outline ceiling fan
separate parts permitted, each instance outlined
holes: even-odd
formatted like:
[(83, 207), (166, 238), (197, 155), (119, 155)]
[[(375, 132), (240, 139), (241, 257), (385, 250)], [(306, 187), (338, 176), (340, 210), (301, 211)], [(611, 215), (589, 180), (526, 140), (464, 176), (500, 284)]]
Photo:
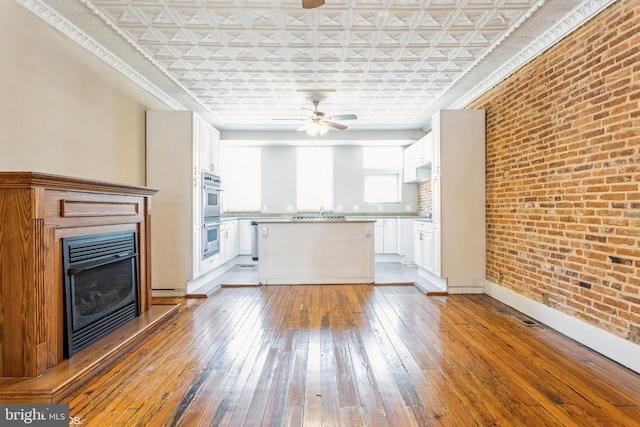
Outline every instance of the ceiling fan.
[(305, 9), (312, 9), (324, 5), (324, 0), (302, 0), (302, 7)]
[(298, 120), (307, 121), (307, 123), (297, 130), (301, 131), (305, 131), (312, 136), (323, 135), (331, 128), (339, 130), (347, 129), (347, 126), (336, 122), (333, 120), (354, 120), (358, 117), (354, 114), (349, 114), (329, 116), (325, 116), (325, 112), (318, 111), (319, 100), (312, 100), (314, 106), (313, 110), (306, 108), (302, 108), (311, 112), (311, 113), (307, 119), (273, 119), (276, 120)]

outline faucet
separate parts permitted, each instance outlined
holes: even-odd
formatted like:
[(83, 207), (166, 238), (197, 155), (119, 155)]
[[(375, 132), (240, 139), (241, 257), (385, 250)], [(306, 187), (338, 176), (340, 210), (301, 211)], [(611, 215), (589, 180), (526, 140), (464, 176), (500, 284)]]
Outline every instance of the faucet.
[(325, 210), (323, 206), (321, 206), (319, 210), (319, 215), (321, 218), (324, 217), (325, 213)]

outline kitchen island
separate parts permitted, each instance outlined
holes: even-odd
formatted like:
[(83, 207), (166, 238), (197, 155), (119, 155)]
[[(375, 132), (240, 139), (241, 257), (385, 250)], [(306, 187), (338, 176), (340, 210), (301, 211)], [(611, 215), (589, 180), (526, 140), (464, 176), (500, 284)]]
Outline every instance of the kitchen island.
[(260, 283), (264, 285), (289, 284), (319, 284), (374, 283), (374, 220), (351, 220), (322, 218), (318, 219), (264, 220), (258, 221), (258, 262)]

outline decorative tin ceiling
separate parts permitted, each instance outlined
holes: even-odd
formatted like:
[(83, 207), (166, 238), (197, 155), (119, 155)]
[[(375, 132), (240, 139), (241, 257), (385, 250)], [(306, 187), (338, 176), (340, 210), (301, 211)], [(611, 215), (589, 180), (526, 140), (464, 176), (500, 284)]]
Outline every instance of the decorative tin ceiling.
[(536, 54), (606, 6), (611, 0), (494, 0), (326, 0), (325, 5), (313, 10), (302, 9), (300, 0), (86, 0), (70, 2), (65, 0), (17, 0), (60, 29), (175, 107), (199, 110), (219, 129), (296, 129), (300, 122), (273, 119), (306, 117), (313, 98), (321, 98), (320, 109), (329, 115), (355, 113), (359, 120), (347, 123), (352, 129), (419, 129), (429, 125), (430, 115), (438, 108), (459, 108)]

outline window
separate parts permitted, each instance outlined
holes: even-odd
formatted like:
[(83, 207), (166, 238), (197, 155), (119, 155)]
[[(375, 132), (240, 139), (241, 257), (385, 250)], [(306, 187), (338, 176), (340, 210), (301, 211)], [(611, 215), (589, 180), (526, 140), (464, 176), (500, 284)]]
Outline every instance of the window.
[(364, 197), (365, 203), (399, 203), (400, 201), (399, 197), (400, 193), (399, 188), (399, 173), (383, 174), (365, 174), (364, 187)]
[(322, 207), (326, 209), (333, 209), (333, 150), (330, 148), (306, 147), (297, 149), (297, 209), (317, 211)]
[(401, 177), (403, 165), (403, 147), (364, 147), (363, 152), (364, 186), (364, 203), (397, 203), (401, 202)]
[(221, 150), (221, 157), (224, 159), (219, 163), (221, 164), (223, 209), (227, 212), (251, 212), (260, 211), (261, 201), (261, 151), (259, 147), (234, 147), (224, 146)]

